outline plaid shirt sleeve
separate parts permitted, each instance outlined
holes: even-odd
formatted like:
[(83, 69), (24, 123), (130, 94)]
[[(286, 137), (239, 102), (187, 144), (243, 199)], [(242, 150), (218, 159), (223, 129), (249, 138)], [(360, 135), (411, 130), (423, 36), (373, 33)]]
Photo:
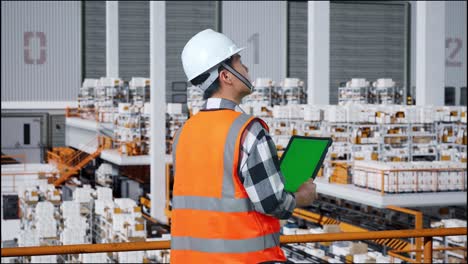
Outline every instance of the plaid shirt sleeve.
[(265, 214), (270, 215), (279, 219), (287, 219), (291, 216), (296, 204), (295, 195), (284, 190), (284, 178), (280, 171), (278, 158), (275, 144), (268, 133), (258, 121), (253, 121), (244, 132), (241, 148), (241, 152), (239, 172), (240, 179), (244, 186), (250, 199), (252, 202), (256, 211)]

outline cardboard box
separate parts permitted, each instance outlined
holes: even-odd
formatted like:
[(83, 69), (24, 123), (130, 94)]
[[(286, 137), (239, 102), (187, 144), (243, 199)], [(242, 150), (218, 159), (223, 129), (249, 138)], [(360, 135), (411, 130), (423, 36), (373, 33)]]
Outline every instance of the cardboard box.
[(337, 233), (341, 232), (341, 230), (339, 226), (340, 225), (336, 225), (330, 224), (332, 225), (323, 225), (324, 234), (325, 233)]
[(359, 254), (366, 254), (368, 251), (368, 245), (364, 243), (360, 242), (356, 243), (352, 243), (350, 249), (350, 254), (354, 255)]

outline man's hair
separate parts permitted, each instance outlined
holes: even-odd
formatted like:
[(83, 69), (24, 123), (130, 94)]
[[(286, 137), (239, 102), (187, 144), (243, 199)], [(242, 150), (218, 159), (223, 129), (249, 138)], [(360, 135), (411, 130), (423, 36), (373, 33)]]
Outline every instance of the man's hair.
[[(209, 98), (220, 89), (219, 81), (219, 77), (204, 91), (203, 98), (205, 100)], [(190, 82), (194, 85), (199, 85), (203, 83), (209, 77), (209, 73), (205, 73), (198, 76)], [(232, 57), (224, 61), (226, 64), (232, 67)], [(219, 66), (218, 70), (218, 74), (224, 69), (226, 69), (222, 66)]]

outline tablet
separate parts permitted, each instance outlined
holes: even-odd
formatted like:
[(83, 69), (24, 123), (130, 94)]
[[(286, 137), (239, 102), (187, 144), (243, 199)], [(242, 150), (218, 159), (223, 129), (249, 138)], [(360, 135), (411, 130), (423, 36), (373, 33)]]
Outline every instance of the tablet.
[(296, 192), (301, 185), (310, 178), (315, 179), (316, 176), (322, 164), (328, 150), (332, 143), (332, 139), (324, 137), (316, 137), (294, 136), (290, 140), (285, 151), (280, 160), (280, 170), (284, 176), (285, 180), (285, 190), (291, 192)]

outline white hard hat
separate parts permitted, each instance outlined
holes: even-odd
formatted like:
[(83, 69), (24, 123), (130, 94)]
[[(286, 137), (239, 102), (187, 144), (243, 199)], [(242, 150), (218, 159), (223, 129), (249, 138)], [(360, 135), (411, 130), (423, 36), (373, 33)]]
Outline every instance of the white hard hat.
[(233, 41), (223, 34), (212, 30), (213, 29), (207, 29), (198, 33), (189, 40), (182, 51), (181, 57), (184, 70), (189, 82), (203, 73), (210, 73), (210, 75), (206, 81), (199, 86), (204, 91), (215, 81), (218, 76), (218, 66), (227, 59), (243, 50), (245, 48), (239, 48)]

